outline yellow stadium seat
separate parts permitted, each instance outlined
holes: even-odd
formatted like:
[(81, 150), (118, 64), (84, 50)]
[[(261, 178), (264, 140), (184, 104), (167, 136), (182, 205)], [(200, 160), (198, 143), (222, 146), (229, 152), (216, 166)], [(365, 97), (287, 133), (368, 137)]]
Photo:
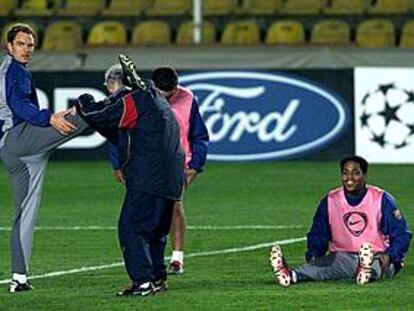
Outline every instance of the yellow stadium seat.
[(393, 24), (391, 21), (384, 19), (371, 19), (365, 21), (358, 25), (357, 29), (356, 38), (356, 42), (359, 47), (367, 47), (371, 48), (380, 47), (393, 47), (395, 44), (395, 29)]
[(299, 21), (293, 20), (284, 20), (278, 21), (273, 23), (269, 28), (266, 36), (265, 43), (269, 45), (301, 45), (305, 43), (305, 33), (303, 25)]
[(102, 13), (103, 16), (135, 16), (141, 14), (146, 10), (153, 4), (153, 0), (114, 0), (110, 2), (109, 7), (103, 10)]
[(321, 10), (325, 6), (326, 2), (325, 0), (286, 0), (285, 4), (281, 11), (283, 14), (296, 15), (305, 15), (318, 14)]
[(406, 22), (403, 27), (401, 34), (401, 38), (399, 46), (403, 48), (414, 48), (414, 20), (412, 20), (407, 22)]
[(82, 33), (81, 25), (74, 21), (58, 21), (51, 24), (46, 28), (43, 43), (42, 50), (67, 51), (72, 51), (80, 48), (83, 46)]
[(367, 8), (369, 0), (332, 0), (331, 5), (324, 8), (323, 11), (325, 14), (342, 15), (352, 15), (363, 14)]
[(66, 0), (64, 7), (59, 9), (57, 14), (61, 16), (95, 16), (104, 8), (105, 4), (105, 0)]
[[(193, 45), (193, 28), (194, 24), (192, 21), (188, 21), (182, 23), (179, 27), (177, 34), (176, 43), (180, 45)], [(214, 44), (216, 41), (216, 32), (214, 24), (204, 20), (202, 28), (202, 44)]]
[(206, 16), (220, 16), (227, 15), (232, 14), (235, 8), (234, 1), (232, 0), (203, 0), (202, 5), (203, 14)]
[(408, 12), (410, 8), (411, 0), (377, 0), (377, 2), (373, 6), (368, 9), (368, 13), (373, 14), (404, 14)]
[(152, 46), (167, 45), (171, 43), (171, 30), (170, 25), (163, 21), (146, 21), (136, 24), (133, 30), (131, 42), (132, 46)]
[(238, 14), (243, 14), (252, 16), (259, 15), (272, 15), (274, 14), (281, 8), (282, 4), (282, 0), (244, 0), (240, 9), (236, 10)]
[(0, 16), (4, 17), (8, 17), (12, 10), (13, 10), (17, 7), (18, 1), (14, 0), (1, 0), (0, 3)]
[(39, 45), (39, 41), (38, 43), (39, 37), (39, 28), (36, 23), (30, 20), (28, 21), (19, 21), (11, 22), (3, 26), (2, 30), (1, 39), (1, 47), (5, 47), (7, 42), (7, 33), (13, 25), (18, 24), (16, 23), (21, 23), (29, 25), (32, 28), (36, 35), (36, 45)]
[(345, 22), (340, 20), (321, 20), (315, 24), (312, 30), (311, 37), (311, 43), (317, 45), (330, 45), (334, 46), (343, 45), (350, 45), (350, 29), (349, 25)]
[(98, 23), (94, 25), (90, 31), (87, 41), (87, 46), (99, 46), (101, 47), (106, 46), (121, 46), (127, 44), (127, 36), (125, 26), (121, 22), (115, 21), (103, 21)]
[(158, 16), (179, 15), (184, 15), (189, 13), (191, 9), (191, 0), (155, 0), (153, 6), (146, 11), (147, 16)]
[(256, 45), (260, 43), (260, 31), (257, 25), (253, 22), (248, 22), (241, 21), (237, 22), (231, 22), (226, 25), (223, 32), (221, 39), (221, 44), (229, 46), (240, 45)]
[(24, 0), (20, 9), (15, 10), (15, 14), (20, 17), (27, 16), (51, 16), (53, 12), (52, 10), (48, 8), (48, 0)]

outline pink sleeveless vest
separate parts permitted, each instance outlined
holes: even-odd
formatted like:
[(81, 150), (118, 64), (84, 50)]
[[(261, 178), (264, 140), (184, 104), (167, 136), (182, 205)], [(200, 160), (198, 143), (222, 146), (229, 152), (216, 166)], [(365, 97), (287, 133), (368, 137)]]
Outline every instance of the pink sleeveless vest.
[(380, 222), (382, 214), (381, 209), (381, 202), (384, 191), (378, 187), (368, 186), (367, 193), (358, 206), (352, 206), (347, 203), (343, 187), (332, 190), (328, 195), (328, 209), (329, 221), (332, 237), (329, 247), (331, 252), (343, 251), (346, 252), (358, 252), (362, 243), (369, 242), (372, 246), (375, 252), (384, 252), (388, 247), (385, 236), (380, 231)]
[(168, 100), (171, 108), (175, 116), (180, 128), (181, 142), (183, 148), (185, 153), (185, 163), (188, 164), (191, 160), (192, 155), (191, 153), (190, 144), (188, 140), (190, 123), (190, 117), (193, 98), (193, 93), (188, 89), (181, 86), (178, 86), (176, 93)]

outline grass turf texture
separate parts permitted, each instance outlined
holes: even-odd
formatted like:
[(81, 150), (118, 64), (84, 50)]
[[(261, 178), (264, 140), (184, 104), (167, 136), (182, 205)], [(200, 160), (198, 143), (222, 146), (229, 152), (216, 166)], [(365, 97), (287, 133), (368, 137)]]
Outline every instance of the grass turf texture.
[[(348, 281), (304, 283), (286, 289), (275, 285), (268, 264), (268, 246), (257, 250), (187, 258), (185, 276), (169, 278), (170, 291), (152, 297), (127, 299), (115, 297), (114, 293), (130, 283), (122, 266), (112, 268), (33, 280), (34, 292), (8, 294), (6, 284), (0, 285), (0, 310), (16, 310), (26, 308), (33, 310), (193, 310), (197, 308), (203, 310), (285, 310), (289, 309), (354, 310), (368, 309), (377, 310), (408, 310), (414, 308), (414, 256), (412, 250), (406, 259), (406, 269), (395, 280), (378, 282), (359, 287)], [(186, 254), (240, 247), (305, 236), (318, 203), (328, 190), (339, 185), (339, 170), (336, 163), (273, 162), (275, 163), (231, 164), (210, 163), (203, 174), (198, 178), (186, 195), (186, 209), (188, 224), (192, 226), (298, 225), (303, 227), (288, 229), (188, 230)], [(51, 162), (45, 180), (44, 194), (37, 225), (42, 227), (63, 226), (116, 226), (123, 189), (111, 179), (111, 171), (105, 162)], [(35, 233), (34, 246), (31, 263), (31, 275), (122, 262), (115, 230), (40, 230)], [(414, 198), (412, 194), (413, 165), (372, 165), (369, 174), (370, 183), (383, 187), (393, 194), (409, 223), (414, 227)], [(11, 191), (3, 166), (0, 171), (0, 227), (10, 227), (13, 213)], [(0, 231), (0, 280), (8, 279), (10, 266), (9, 231)], [(295, 266), (304, 262), (305, 241), (283, 246), (290, 265)]]

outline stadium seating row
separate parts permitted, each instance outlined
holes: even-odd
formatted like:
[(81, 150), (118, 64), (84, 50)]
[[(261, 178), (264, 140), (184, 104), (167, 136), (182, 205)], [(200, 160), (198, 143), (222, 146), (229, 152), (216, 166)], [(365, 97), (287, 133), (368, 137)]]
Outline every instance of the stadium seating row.
[[(357, 14), (403, 14), (414, 11), (414, 0), (408, 0), (203, 0), (203, 15), (208, 16), (220, 16), (233, 14), (240, 15), (264, 15), (285, 14), (292, 15), (333, 14), (337, 15), (346, 14), (350, 15)], [(192, 13), (192, 0), (73, 0), (0, 0), (0, 16), (7, 16), (13, 14), (19, 17), (36, 16), (95, 16), (99, 14), (106, 16), (137, 16), (143, 14), (150, 16), (184, 15)]]
[[(149, 20), (136, 24), (132, 31), (131, 39), (129, 41), (126, 27), (120, 21), (105, 21), (96, 23), (89, 32), (85, 43), (83, 39), (83, 30), (81, 24), (75, 21), (57, 21), (50, 24), (45, 30), (41, 46), (43, 50), (71, 51), (85, 47), (102, 47), (131, 45), (132, 46), (155, 46), (168, 45), (172, 43), (172, 31), (168, 23), (158, 20)], [(242, 20), (228, 23), (224, 28), (219, 39), (215, 25), (211, 22), (205, 21), (202, 28), (202, 44), (207, 45), (218, 43), (227, 46), (239, 46), (258, 45), (263, 43), (270, 45), (303, 45), (307, 43), (306, 33), (303, 25), (298, 20), (281, 20), (273, 22), (267, 30), (262, 41), (260, 28), (256, 23)], [(354, 43), (352, 40), (351, 29), (348, 23), (342, 20), (334, 19), (322, 19), (314, 24), (310, 34), (309, 42), (315, 45), (342, 46), (355, 45), (359, 47), (392, 47), (396, 45), (396, 31), (392, 22), (386, 19), (369, 19), (360, 23), (357, 28)], [(192, 45), (193, 23), (187, 20), (179, 26), (174, 42), (179, 45)], [(404, 25), (398, 45), (405, 48), (414, 48), (414, 19)], [(4, 26), (2, 33), (2, 44), (5, 45), (5, 34), (11, 24)], [(32, 23), (33, 28), (38, 29), (36, 25)]]

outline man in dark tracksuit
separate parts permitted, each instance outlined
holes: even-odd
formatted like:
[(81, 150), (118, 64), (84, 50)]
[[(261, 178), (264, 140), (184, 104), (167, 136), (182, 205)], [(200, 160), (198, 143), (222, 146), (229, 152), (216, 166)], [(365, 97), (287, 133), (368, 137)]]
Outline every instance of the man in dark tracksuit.
[(144, 296), (166, 289), (166, 267), (164, 263), (164, 255), (166, 243), (166, 238), (170, 228), (173, 208), (175, 201), (179, 199), (184, 185), (184, 153), (180, 144), (180, 130), (167, 101), (152, 84), (148, 83), (132, 91), (119, 92), (105, 100), (97, 103), (90, 94), (83, 95), (78, 99), (77, 110), (84, 119), (88, 123), (106, 137), (113, 143), (118, 145), (122, 159), (122, 172), (125, 179), (126, 192), (118, 225), (120, 245), (122, 249), (126, 270), (133, 283), (131, 287), (118, 294), (122, 296)]

